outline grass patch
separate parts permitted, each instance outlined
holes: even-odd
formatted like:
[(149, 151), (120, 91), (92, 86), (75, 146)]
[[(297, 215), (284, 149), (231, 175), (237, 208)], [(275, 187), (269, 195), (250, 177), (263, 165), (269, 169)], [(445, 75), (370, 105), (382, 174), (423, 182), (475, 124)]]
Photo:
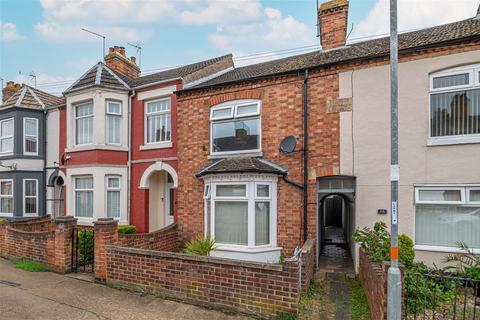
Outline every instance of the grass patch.
[(277, 315), (275, 319), (276, 320), (296, 320), (296, 317), (294, 315), (286, 313), (282, 313), (278, 315)]
[(20, 260), (14, 263), (16, 268), (31, 272), (43, 272), (48, 271), (48, 270), (47, 266), (41, 263), (33, 261), (25, 260)]
[(362, 286), (359, 280), (355, 278), (356, 279), (346, 279), (350, 290), (349, 303), (350, 301), (350, 320), (370, 320), (369, 314), (369, 310), (367, 298)]
[(312, 281), (309, 285), (307, 290), (301, 295), (299, 304), (303, 307), (307, 307), (310, 306), (324, 294), (324, 291), (322, 287), (315, 283), (315, 281)]
[(0, 218), (0, 225), (7, 223), (7, 219), (3, 218)]

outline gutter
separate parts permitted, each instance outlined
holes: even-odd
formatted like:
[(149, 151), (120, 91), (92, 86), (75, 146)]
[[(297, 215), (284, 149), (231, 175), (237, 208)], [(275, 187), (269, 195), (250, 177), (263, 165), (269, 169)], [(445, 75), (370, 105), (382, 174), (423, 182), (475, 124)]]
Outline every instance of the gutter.
[(308, 69), (305, 69), (304, 75), (303, 90), (303, 128), (304, 132), (303, 161), (303, 217), (304, 221), (303, 226), (304, 242), (306, 242), (308, 238), (308, 181), (308, 136), (309, 138), (308, 131)]
[(131, 208), (131, 165), (132, 161), (131, 134), (131, 117), (132, 99), (136, 94), (135, 90), (134, 89), (130, 95), (129, 93), (128, 106), (128, 117), (127, 115), (128, 125), (127, 134), (128, 138), (127, 145), (128, 149), (127, 172), (127, 222), (130, 226)]

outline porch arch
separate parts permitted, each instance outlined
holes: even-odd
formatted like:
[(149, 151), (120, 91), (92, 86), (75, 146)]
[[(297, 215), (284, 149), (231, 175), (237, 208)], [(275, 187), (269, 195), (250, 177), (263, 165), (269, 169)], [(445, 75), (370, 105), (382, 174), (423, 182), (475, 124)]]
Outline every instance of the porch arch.
[(141, 178), (139, 186), (139, 189), (148, 189), (149, 187), (149, 176), (155, 172), (162, 171), (162, 170), (168, 172), (172, 178), (173, 182), (173, 187), (176, 188), (178, 187), (178, 177), (176, 172), (174, 168), (168, 164), (161, 161), (158, 161), (148, 167), (144, 172)]

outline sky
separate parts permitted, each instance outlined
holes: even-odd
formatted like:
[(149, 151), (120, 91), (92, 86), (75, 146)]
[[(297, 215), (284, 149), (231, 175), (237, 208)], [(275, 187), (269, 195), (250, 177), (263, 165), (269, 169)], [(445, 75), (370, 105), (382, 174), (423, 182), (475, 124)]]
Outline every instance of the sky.
[[(317, 49), (319, 42), (316, 30), (316, 0), (71, 0), (0, 0), (0, 76), (5, 82), (11, 80), (34, 85), (33, 78), (27, 76), (33, 72), (36, 76), (37, 88), (59, 95), (76, 79), (102, 58), (102, 40), (80, 29), (84, 28), (106, 35), (106, 48), (114, 45), (125, 46), (128, 56), (138, 56), (137, 49), (127, 43), (138, 44), (142, 47), (141, 68), (144, 74), (159, 71), (165, 68), (187, 64), (230, 53), (234, 54), (235, 66), (255, 63)], [(399, 0), (398, 17), (400, 31), (412, 30), (456, 21), (475, 16), (480, 0)], [(350, 0), (349, 15), (349, 41), (356, 41), (387, 33), (389, 29), (389, 0)]]

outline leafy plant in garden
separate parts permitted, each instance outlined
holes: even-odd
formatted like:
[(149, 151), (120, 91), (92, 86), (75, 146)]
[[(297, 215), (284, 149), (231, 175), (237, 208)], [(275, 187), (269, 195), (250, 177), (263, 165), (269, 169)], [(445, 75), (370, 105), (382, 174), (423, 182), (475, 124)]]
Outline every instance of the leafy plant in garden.
[(127, 225), (125, 226), (118, 226), (117, 231), (118, 229), (118, 234), (135, 234), (136, 232), (136, 227), (132, 225)]
[(79, 230), (77, 235), (78, 247), (77, 245), (78, 260), (79, 262), (86, 261), (84, 262), (89, 262), (93, 260), (94, 250), (93, 230), (87, 229), (83, 229), (85, 230)]
[(457, 273), (467, 278), (480, 281), (480, 255), (474, 254), (473, 250), (469, 248), (467, 244), (463, 242), (458, 242), (457, 245), (459, 249), (464, 252), (446, 256), (444, 260), (445, 263), (456, 263), (452, 266), (448, 266), (443, 269), (450, 270), (454, 269)]
[(187, 243), (186, 247), (183, 251), (186, 253), (201, 255), (209, 256), (211, 251), (212, 251), (216, 241), (209, 236), (197, 235), (197, 236)]

